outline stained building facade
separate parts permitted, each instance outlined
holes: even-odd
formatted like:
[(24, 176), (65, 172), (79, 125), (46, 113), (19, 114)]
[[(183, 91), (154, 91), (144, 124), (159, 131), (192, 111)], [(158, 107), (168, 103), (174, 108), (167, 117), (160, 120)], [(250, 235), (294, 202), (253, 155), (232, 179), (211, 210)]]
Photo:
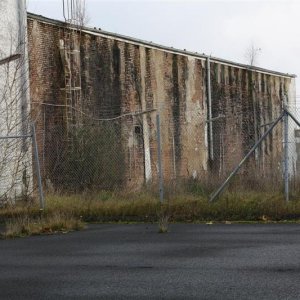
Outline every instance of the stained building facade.
[[(42, 160), (43, 175), (54, 187), (63, 185), (69, 175), (64, 175), (65, 162), (70, 155), (70, 148), (92, 149), (92, 145), (82, 141), (100, 139), (94, 146), (100, 148), (89, 158), (91, 167), (99, 155), (105, 154), (100, 163), (103, 170), (97, 175), (107, 188), (114, 178), (117, 185), (137, 187), (157, 179), (158, 164), (156, 115), (159, 114), (161, 123), (162, 159), (165, 180), (181, 179), (224, 178), (265, 131), (265, 126), (278, 117), (284, 104), (295, 105), (295, 76), (240, 64), (159, 45), (95, 29), (81, 28), (69, 28), (65, 23), (28, 13), (28, 31), (30, 66), (31, 102), (33, 114), (37, 122), (39, 147)], [(252, 172), (267, 177), (282, 170), (282, 124), (279, 124), (251, 158), (248, 165)], [(74, 134), (69, 131), (98, 127), (90, 135), (74, 145)], [(77, 168), (82, 173), (84, 163)]]

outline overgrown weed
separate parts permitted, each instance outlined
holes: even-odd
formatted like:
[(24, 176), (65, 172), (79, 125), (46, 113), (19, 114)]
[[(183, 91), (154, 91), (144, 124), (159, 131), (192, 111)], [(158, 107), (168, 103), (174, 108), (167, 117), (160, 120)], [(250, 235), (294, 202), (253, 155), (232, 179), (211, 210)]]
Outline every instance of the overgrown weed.
[[(300, 197), (294, 196), (290, 202), (285, 202), (282, 194), (278, 193), (256, 192), (245, 192), (241, 193), (233, 192), (227, 192), (221, 196), (219, 200), (213, 203), (209, 203), (207, 195), (203, 195), (202, 189), (195, 187), (194, 193), (187, 193), (169, 194), (164, 205), (164, 214), (160, 213), (161, 205), (156, 197), (151, 193), (118, 193), (106, 192), (95, 194), (67, 195), (48, 195), (46, 198), (46, 208), (45, 215), (65, 214), (87, 222), (112, 222), (116, 221), (135, 222), (158, 222), (161, 216), (163, 222), (195, 222), (218, 221), (271, 221), (296, 220), (300, 219)], [(6, 220), (18, 217), (29, 217), (35, 219), (41, 216), (37, 204), (25, 205), (21, 203), (17, 203), (17, 205), (6, 207), (0, 209), (0, 222), (5, 223)]]
[(170, 216), (170, 212), (169, 201), (167, 201), (165, 202), (160, 204), (159, 209), (157, 213), (158, 223), (158, 232), (161, 233), (166, 233), (168, 232)]
[(77, 230), (84, 228), (84, 223), (79, 219), (71, 215), (61, 212), (57, 212), (49, 215), (42, 215), (38, 217), (33, 217), (29, 215), (20, 215), (12, 218), (7, 221), (5, 225), (5, 231), (1, 235), (2, 238), (10, 238), (27, 236), (34, 235), (47, 234), (51, 234), (59, 232), (67, 232)]

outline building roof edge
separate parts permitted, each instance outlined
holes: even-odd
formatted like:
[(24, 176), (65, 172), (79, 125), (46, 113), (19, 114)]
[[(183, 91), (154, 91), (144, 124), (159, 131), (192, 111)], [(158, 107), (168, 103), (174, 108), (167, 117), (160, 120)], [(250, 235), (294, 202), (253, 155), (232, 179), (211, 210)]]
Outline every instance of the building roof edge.
[[(114, 33), (106, 31), (99, 29), (87, 27), (83, 27), (81, 30), (87, 33), (104, 36), (110, 37), (130, 42), (148, 47), (170, 52), (176, 54), (194, 57), (200, 59), (204, 60), (209, 58), (213, 62), (215, 62), (240, 68), (251, 70), (257, 72), (284, 77), (294, 78), (298, 77), (294, 74), (285, 73), (267, 69), (255, 66), (252, 66), (220, 58), (194, 52), (179, 49), (162, 45), (136, 38), (124, 35)], [(27, 13), (28, 18), (36, 19), (42, 22), (65, 27), (67, 24), (63, 21), (53, 19), (32, 13), (28, 12)]]

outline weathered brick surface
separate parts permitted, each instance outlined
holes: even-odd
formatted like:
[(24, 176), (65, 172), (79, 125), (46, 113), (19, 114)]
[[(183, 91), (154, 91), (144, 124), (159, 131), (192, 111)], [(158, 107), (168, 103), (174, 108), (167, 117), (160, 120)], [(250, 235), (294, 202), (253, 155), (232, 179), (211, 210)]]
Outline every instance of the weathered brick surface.
[[(208, 174), (225, 176), (249, 149), (265, 130), (261, 125), (271, 122), (279, 115), (283, 99), (283, 93), (288, 90), (292, 79), (260, 73), (215, 62), (211, 63), (212, 93), (212, 105), (213, 117), (224, 116), (213, 123), (214, 161), (209, 160), (207, 130), (207, 101), (205, 61), (191, 56), (176, 54), (108, 36), (92, 33), (81, 32), (78, 36), (80, 40), (81, 59), (82, 109), (85, 113), (96, 118), (111, 118), (132, 112), (155, 109), (161, 116), (164, 173), (166, 179), (196, 177), (200, 178)], [(53, 125), (59, 125), (62, 134), (65, 127), (62, 107), (40, 106), (35, 102), (64, 104), (64, 94), (61, 90), (64, 86), (64, 77), (62, 63), (59, 52), (59, 39), (63, 37), (64, 28), (56, 24), (46, 24), (31, 17), (28, 20), (30, 55), (31, 97), (40, 132), (39, 142), (47, 177), (49, 156), (64, 146), (62, 139), (60, 145), (53, 131)], [(145, 139), (149, 140), (152, 177), (157, 178), (157, 149), (155, 112), (151, 112), (144, 119), (142, 115), (124, 118), (119, 122), (120, 140), (122, 144), (122, 153), (125, 166), (123, 179), (127, 184), (139, 185), (144, 182), (145, 170)], [(253, 156), (243, 172), (250, 171), (254, 166), (268, 176), (280, 167), (282, 151), (282, 128), (280, 124), (256, 152), (257, 157)], [(146, 133), (145, 126), (149, 129)]]

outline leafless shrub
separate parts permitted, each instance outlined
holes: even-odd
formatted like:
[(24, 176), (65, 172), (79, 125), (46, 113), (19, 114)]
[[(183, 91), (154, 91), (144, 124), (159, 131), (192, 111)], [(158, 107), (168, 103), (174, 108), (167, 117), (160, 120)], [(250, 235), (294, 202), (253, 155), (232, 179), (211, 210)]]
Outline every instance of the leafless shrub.
[(261, 52), (261, 48), (255, 46), (254, 43), (251, 43), (246, 50), (245, 53), (244, 58), (245, 56), (246, 63), (250, 65), (251, 67), (257, 65), (258, 61), (258, 58)]

